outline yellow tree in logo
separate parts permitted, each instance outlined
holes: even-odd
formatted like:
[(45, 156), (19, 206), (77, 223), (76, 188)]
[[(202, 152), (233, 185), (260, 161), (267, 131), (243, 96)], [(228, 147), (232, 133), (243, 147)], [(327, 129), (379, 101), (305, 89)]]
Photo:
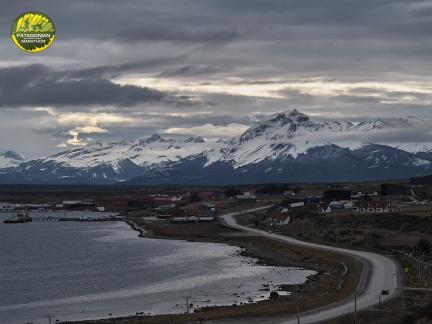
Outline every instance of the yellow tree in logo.
[(12, 26), (11, 35), (14, 42), (20, 49), (30, 52), (36, 52), (41, 51), (50, 46), (54, 39), (55, 35), (55, 28), (53, 23), (49, 17), (42, 13), (38, 12), (26, 12), (15, 19), (15, 20)]

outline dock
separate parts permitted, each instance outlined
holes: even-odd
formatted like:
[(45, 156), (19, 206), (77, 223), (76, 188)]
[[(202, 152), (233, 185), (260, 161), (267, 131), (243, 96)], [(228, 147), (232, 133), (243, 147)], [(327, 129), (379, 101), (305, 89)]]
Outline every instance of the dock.
[(55, 217), (49, 216), (47, 217), (33, 217), (33, 221), (51, 221), (66, 220), (64, 217)]

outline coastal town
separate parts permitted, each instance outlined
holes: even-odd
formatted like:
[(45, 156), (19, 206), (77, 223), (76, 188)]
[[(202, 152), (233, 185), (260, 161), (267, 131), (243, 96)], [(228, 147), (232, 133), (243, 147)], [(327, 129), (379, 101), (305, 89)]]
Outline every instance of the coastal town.
[[(428, 185), (419, 186), (399, 181), (392, 183), (311, 184), (272, 184), (253, 186), (198, 188), (109, 188), (101, 187), (99, 192), (88, 188), (63, 192), (57, 188), (49, 194), (27, 189), (20, 195), (8, 194), (6, 188), (1, 188), (1, 212), (14, 213), (18, 211), (35, 221), (125, 221), (143, 237), (177, 239), (228, 243), (243, 247), (243, 254), (257, 258), (261, 263), (277, 266), (295, 265), (315, 270), (318, 274), (300, 288), (294, 285), (275, 288), (267, 291), (268, 299), (257, 303), (252, 312), (249, 305), (238, 305), (233, 313), (233, 308), (220, 307), (190, 308), (188, 314), (196, 320), (241, 317), (251, 314), (262, 316), (269, 314), (286, 314), (285, 310), (276, 310), (278, 303), (292, 304), (295, 291), (301, 291), (300, 305), (303, 312), (328, 303), (330, 298), (320, 299), (321, 293), (331, 294), (333, 302), (352, 296), (352, 274), (363, 271), (361, 266), (349, 258), (324, 253), (314, 254), (304, 248), (276, 246), (267, 239), (260, 239), (252, 235), (241, 235), (219, 216), (234, 212), (238, 224), (264, 232), (295, 238), (302, 241), (387, 254), (397, 255), (403, 269), (408, 269), (404, 274), (405, 296), (383, 304), (383, 311), (395, 313), (399, 304), (394, 301), (403, 298), (411, 305), (416, 305), (427, 296), (415, 289), (432, 285), (431, 243), (429, 239), (432, 226), (432, 210)], [(128, 319), (123, 323), (166, 323), (167, 319), (182, 318), (186, 314), (145, 316), (138, 314)], [(388, 291), (384, 288), (382, 295), (387, 295)]]

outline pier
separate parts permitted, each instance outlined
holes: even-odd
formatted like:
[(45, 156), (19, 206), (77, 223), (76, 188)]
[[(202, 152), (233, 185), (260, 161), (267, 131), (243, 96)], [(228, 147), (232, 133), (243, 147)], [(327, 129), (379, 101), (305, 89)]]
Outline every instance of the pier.
[[(48, 216), (44, 217), (32, 217), (33, 221), (52, 221), (65, 220), (67, 219), (63, 217), (59, 217)], [(75, 218), (74, 220), (76, 220)]]
[(122, 221), (125, 219), (122, 217), (94, 217), (96, 218), (83, 216), (84, 217), (72, 217), (52, 216), (43, 216), (41, 217), (32, 217), (33, 221), (74, 221), (76, 222), (81, 221), (79, 222), (86, 221)]

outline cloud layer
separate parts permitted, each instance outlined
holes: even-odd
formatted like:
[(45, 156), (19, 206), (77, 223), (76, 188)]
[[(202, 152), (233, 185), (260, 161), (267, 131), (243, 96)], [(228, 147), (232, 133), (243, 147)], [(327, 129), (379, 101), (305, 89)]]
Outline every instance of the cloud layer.
[[(270, 114), (295, 108), (322, 122), (338, 119), (356, 120), (413, 116), (430, 120), (432, 96), (431, 58), (432, 5), (423, 1), (382, 0), (327, 0), (303, 1), (265, 0), (151, 1), (125, 0), (120, 4), (112, 0), (41, 0), (31, 6), (21, 2), (6, 2), (0, 13), (0, 40), (3, 45), (0, 60), (0, 128), (3, 138), (19, 127), (20, 135), (0, 142), (0, 151), (15, 150), (31, 157), (39, 157), (55, 152), (59, 147), (71, 147), (99, 139), (111, 140), (136, 138), (166, 132), (176, 136), (198, 135), (225, 138), (239, 133), (254, 122)], [(29, 10), (43, 11), (53, 20), (56, 28), (56, 39), (48, 49), (39, 53), (27, 53), (17, 48), (10, 39), (10, 25), (18, 15)], [(388, 134), (388, 141), (396, 139), (396, 134)]]

